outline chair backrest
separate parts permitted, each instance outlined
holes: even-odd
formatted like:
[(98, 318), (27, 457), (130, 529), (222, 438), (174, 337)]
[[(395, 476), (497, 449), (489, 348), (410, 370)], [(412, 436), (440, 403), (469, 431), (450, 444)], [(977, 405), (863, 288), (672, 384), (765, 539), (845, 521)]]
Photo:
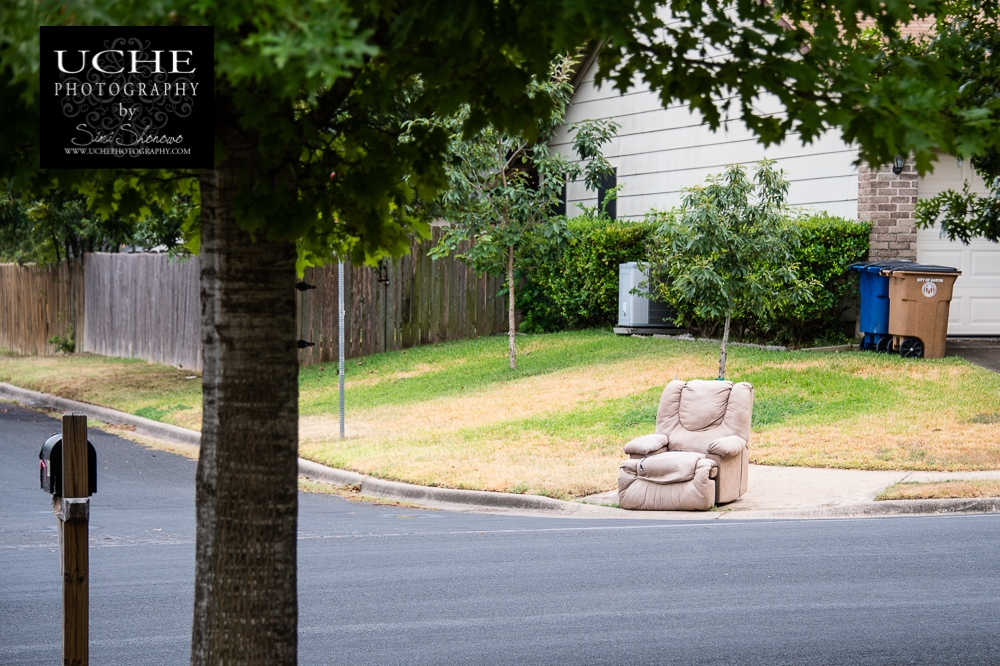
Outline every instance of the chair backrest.
[(745, 382), (735, 384), (729, 381), (694, 380), (687, 382), (676, 380), (667, 384), (661, 396), (656, 423), (656, 433), (668, 435), (670, 450), (679, 450), (707, 452), (707, 446), (720, 437), (736, 434), (745, 440), (749, 440), (753, 401), (753, 386)]

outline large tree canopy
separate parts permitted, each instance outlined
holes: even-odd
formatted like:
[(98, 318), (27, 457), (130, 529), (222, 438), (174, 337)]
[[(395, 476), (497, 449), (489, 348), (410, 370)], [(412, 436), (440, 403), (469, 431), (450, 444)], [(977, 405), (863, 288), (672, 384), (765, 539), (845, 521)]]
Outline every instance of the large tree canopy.
[(421, 227), (421, 215), (411, 204), (445, 184), (441, 163), (446, 138), (434, 130), (399, 141), (405, 120), (470, 107), (470, 132), (490, 122), (501, 128), (531, 133), (548, 101), (526, 95), (531, 76), (543, 76), (553, 55), (601, 40), (600, 75), (624, 91), (640, 77), (659, 93), (664, 104), (689, 103), (714, 127), (727, 118), (741, 119), (768, 144), (795, 132), (806, 142), (829, 128), (841, 128), (871, 164), (889, 163), (895, 154), (914, 152), (921, 172), (930, 167), (934, 148), (971, 156), (994, 142), (994, 120), (982, 111), (993, 103), (970, 94), (958, 73), (971, 63), (951, 57), (958, 38), (943, 39), (936, 51), (915, 51), (898, 28), (915, 17), (943, 16), (956, 7), (937, 0), (885, 4), (869, 0), (823, 3), (784, 0), (768, 3), (721, 1), (544, 2), (494, 3), (320, 1), (196, 2), (74, 2), (13, 0), (0, 9), (0, 123), (0, 167), (20, 188), (81, 187), (102, 211), (130, 214), (178, 192), (197, 194), (196, 173), (124, 172), (41, 172), (37, 170), (38, 25), (213, 25), (216, 35), (217, 157), (225, 156), (227, 134), (235, 130), (254, 135), (255, 169), (268, 176), (240, 189), (233, 211), (244, 227), (298, 242), (305, 257), (321, 261), (332, 247), (356, 246), (357, 255), (403, 250), (406, 234)]
[[(465, 130), (470, 135), (486, 125), (531, 137), (552, 102), (527, 94), (532, 76), (544, 76), (553, 57), (600, 42), (600, 78), (613, 80), (622, 91), (641, 78), (658, 91), (664, 104), (683, 102), (701, 111), (713, 127), (732, 112), (768, 143), (796, 131), (804, 141), (839, 126), (870, 163), (885, 163), (898, 153), (914, 153), (921, 170), (930, 166), (932, 147), (975, 154), (991, 141), (993, 122), (973, 105), (952, 113), (961, 91), (952, 66), (920, 52), (897, 58), (902, 22), (947, 11), (942, 0), (904, 2), (786, 0), (626, 1), (578, 0), (238, 0), (4, 0), (0, 7), (0, 167), (9, 189), (29, 199), (52, 189), (80, 191), (100, 213), (129, 217), (183, 195), (195, 202), (189, 241), (201, 241), (204, 416), (197, 484), (198, 524), (193, 663), (294, 664), (297, 652), (295, 572), (296, 540), (297, 365), (293, 290), (296, 263), (328, 261), (332, 251), (360, 258), (404, 251), (409, 233), (423, 231), (427, 213), (420, 202), (430, 200), (445, 184), (446, 134), (433, 126), (403, 134), (409, 120), (469, 109)], [(202, 171), (44, 171), (38, 167), (40, 25), (207, 25), (215, 27), (215, 168)]]
[(918, 0), (912, 3), (867, 1), (825, 2), (702, 2), (672, 1), (669, 12), (642, 12), (632, 33), (610, 41), (601, 53), (601, 78), (612, 80), (622, 92), (639, 76), (658, 92), (664, 105), (685, 101), (700, 111), (713, 129), (726, 119), (740, 119), (767, 144), (779, 141), (794, 131), (807, 143), (826, 130), (840, 128), (846, 141), (856, 143), (864, 160), (873, 165), (890, 163), (896, 154), (913, 154), (921, 174), (930, 169), (936, 148), (957, 154), (975, 154), (998, 144), (997, 121), (988, 111), (996, 102), (971, 96), (962, 76), (970, 60), (953, 57), (963, 48), (963, 37), (952, 33), (943, 36), (929, 49), (919, 31), (904, 28), (915, 21), (947, 23), (950, 15), (965, 7), (980, 8), (996, 23), (994, 2)]
[(974, 194), (968, 184), (960, 191), (950, 189), (926, 200), (918, 202), (917, 213), (919, 226), (928, 227), (939, 222), (944, 233), (951, 239), (968, 243), (972, 238), (980, 237), (1000, 243), (1000, 134), (997, 130), (997, 123), (1000, 119), (1000, 5), (994, 0), (963, 0), (950, 5), (949, 15), (935, 25), (934, 32), (924, 40), (910, 45), (910, 49), (925, 57), (932, 57), (951, 66), (950, 78), (958, 85), (958, 97), (952, 111), (953, 122), (960, 123), (972, 118), (982, 124), (981, 145), (958, 144), (949, 154), (968, 160), (990, 190), (986, 196)]
[(52, 24), (93, 25), (213, 25), (216, 39), (216, 157), (223, 161), (233, 150), (234, 135), (251, 137), (254, 170), (262, 176), (246, 181), (235, 194), (234, 215), (245, 229), (265, 232), (269, 238), (297, 241), (305, 257), (320, 260), (333, 249), (356, 248), (357, 258), (386, 250), (399, 252), (408, 244), (407, 233), (421, 229), (421, 217), (412, 204), (419, 198), (429, 199), (446, 183), (441, 161), (448, 140), (443, 130), (412, 131), (400, 142), (406, 120), (453, 112), (467, 103), (470, 129), (487, 124), (532, 133), (536, 117), (547, 114), (551, 100), (526, 94), (532, 75), (544, 75), (554, 55), (600, 37), (605, 26), (623, 34), (631, 23), (631, 8), (476, 2), (458, 5), (448, 2), (183, 2), (173, 3), (89, 2), (71, 3), (17, 0), (0, 10), (0, 90), (6, 127), (0, 147), (0, 166), (18, 189), (81, 188), (102, 211), (135, 214), (150, 203), (177, 194), (197, 193), (198, 172), (39, 171), (37, 167), (38, 99), (38, 26)]

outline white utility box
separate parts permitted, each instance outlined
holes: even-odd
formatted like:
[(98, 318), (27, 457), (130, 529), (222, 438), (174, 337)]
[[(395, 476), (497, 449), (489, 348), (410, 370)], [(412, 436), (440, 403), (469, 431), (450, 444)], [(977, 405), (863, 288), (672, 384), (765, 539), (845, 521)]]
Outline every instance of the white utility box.
[(674, 328), (675, 311), (665, 304), (649, 299), (648, 285), (640, 289), (640, 284), (647, 281), (647, 265), (636, 262), (620, 264), (619, 287), (618, 327), (635, 328)]

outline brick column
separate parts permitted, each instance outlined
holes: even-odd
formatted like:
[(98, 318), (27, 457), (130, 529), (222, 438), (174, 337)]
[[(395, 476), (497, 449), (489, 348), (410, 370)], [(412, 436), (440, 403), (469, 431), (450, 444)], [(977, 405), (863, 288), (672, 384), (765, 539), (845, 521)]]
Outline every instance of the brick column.
[(918, 192), (918, 175), (908, 160), (899, 176), (893, 174), (890, 166), (872, 167), (862, 162), (858, 169), (858, 218), (872, 223), (869, 259), (916, 259), (916, 241), (915, 208)]

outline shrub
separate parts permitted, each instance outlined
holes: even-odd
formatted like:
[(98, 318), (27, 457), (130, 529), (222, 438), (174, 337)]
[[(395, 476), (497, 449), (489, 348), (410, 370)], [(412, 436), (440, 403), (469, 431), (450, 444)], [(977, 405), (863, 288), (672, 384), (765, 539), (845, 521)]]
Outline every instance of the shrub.
[(580, 216), (569, 221), (570, 242), (562, 252), (550, 253), (544, 240), (539, 238), (528, 244), (521, 277), (523, 285), (518, 296), (518, 307), (523, 316), (521, 330), (528, 332), (543, 332), (613, 325), (617, 320), (619, 264), (634, 261), (643, 261), (654, 227), (651, 223), (643, 221), (616, 221), (603, 216)]
[(61, 336), (55, 335), (49, 338), (47, 342), (52, 345), (56, 346), (57, 351), (67, 354), (75, 353), (75, 340), (74, 325), (68, 324), (66, 332), (66, 336)]
[[(571, 240), (563, 251), (555, 251), (540, 237), (527, 244), (520, 278), (522, 286), (516, 302), (523, 318), (520, 329), (526, 332), (544, 332), (614, 325), (617, 320), (618, 265), (632, 261), (646, 261), (658, 221), (652, 216), (646, 221), (616, 221), (603, 217), (582, 216), (569, 221)], [(796, 217), (788, 221), (798, 228), (799, 246), (791, 253), (801, 278), (811, 284), (812, 301), (780, 309), (766, 320), (741, 311), (734, 325), (734, 334), (740, 339), (776, 342), (795, 345), (842, 338), (844, 334), (842, 303), (857, 296), (857, 276), (846, 271), (848, 265), (865, 257), (868, 250), (870, 225), (821, 213)], [(716, 321), (695, 322), (688, 318), (683, 323), (703, 334), (718, 334)]]
[(800, 231), (800, 246), (796, 253), (800, 272), (806, 277), (814, 279), (820, 286), (813, 291), (812, 303), (803, 303), (786, 310), (762, 328), (779, 341), (793, 343), (829, 339), (844, 335), (843, 303), (858, 296), (858, 275), (846, 271), (849, 265), (864, 258), (868, 254), (871, 223), (855, 221), (823, 214), (816, 214), (794, 220)]

